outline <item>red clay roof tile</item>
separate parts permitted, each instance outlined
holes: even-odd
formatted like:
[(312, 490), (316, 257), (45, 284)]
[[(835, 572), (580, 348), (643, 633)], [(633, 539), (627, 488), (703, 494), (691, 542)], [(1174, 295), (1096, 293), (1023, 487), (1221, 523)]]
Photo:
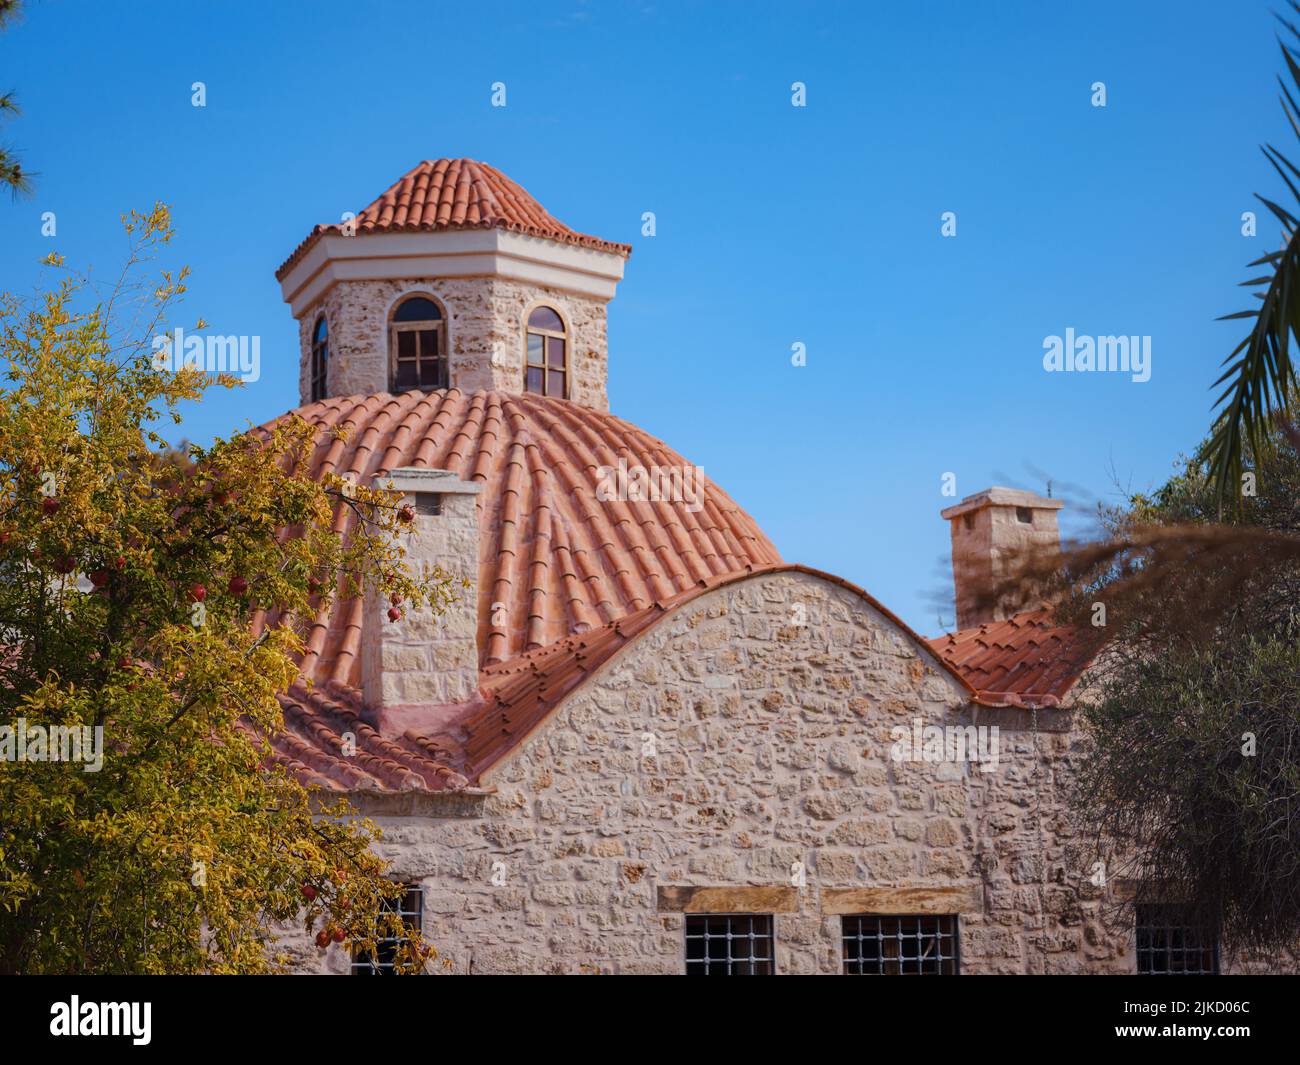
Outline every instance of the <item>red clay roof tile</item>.
[[(384, 738), (362, 718), (359, 693), (340, 685), (306, 687), (300, 683), (280, 698), (285, 714), (285, 729), (272, 738), (268, 754), (272, 760), (288, 767), (306, 784), (333, 791), (439, 791), (464, 790), (469, 781), (449, 764), (454, 756), (459, 761), (459, 752), (439, 750), (428, 738), (409, 733), (398, 739)], [(350, 739), (351, 747), (345, 746), (345, 737)]]
[[(598, 466), (625, 458), (630, 465), (687, 467), (686, 461), (658, 440), (613, 415), (558, 399), (493, 391), (466, 393), (454, 390), (328, 399), (293, 412), (324, 429), (343, 425), (351, 431), (346, 442), (321, 432), (311, 463), (314, 476), (333, 470), (365, 483), (381, 473), (410, 466), (451, 470), (463, 479), (483, 484), (478, 499), (480, 534), (478, 586), (479, 645), (482, 665), (491, 665), (617, 619), (693, 587), (700, 580), (781, 562), (778, 552), (754, 522), (719, 486), (705, 480), (702, 506), (693, 514), (685, 502), (605, 502), (597, 499)], [(360, 602), (339, 602), (315, 619), (302, 669), (306, 677), (355, 685), (359, 680)], [(342, 505), (336, 509), (336, 528), (351, 529), (351, 511)], [(475, 431), (481, 424), (492, 424), (492, 432)]]
[[(498, 228), (629, 257), (631, 246), (576, 232), (553, 217), (521, 186), (490, 165), (470, 159), (439, 159), (423, 161), (406, 173), (357, 216), (354, 223), (356, 235), (384, 232)], [(276, 272), (277, 279), (282, 279), (322, 235), (341, 232), (339, 224), (317, 225)]]
[(1051, 609), (1045, 608), (1023, 612), (1001, 621), (990, 622), (928, 641), (930, 646), (979, 692), (979, 701), (1029, 707), (1058, 705), (1091, 661), (1096, 648), (1083, 639), (1074, 627), (1056, 623)]

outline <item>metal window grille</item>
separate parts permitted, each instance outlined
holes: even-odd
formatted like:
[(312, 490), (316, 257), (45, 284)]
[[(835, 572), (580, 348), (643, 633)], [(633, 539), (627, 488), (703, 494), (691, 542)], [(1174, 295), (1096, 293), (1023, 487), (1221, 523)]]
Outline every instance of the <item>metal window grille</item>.
[(843, 959), (844, 974), (893, 975), (956, 975), (959, 971), (959, 942), (957, 917), (953, 915), (919, 916), (886, 916), (852, 915), (842, 917)]
[(686, 915), (686, 971), (688, 975), (773, 975), (774, 969), (773, 918), (769, 915), (728, 914)]
[[(377, 950), (373, 956), (367, 951), (356, 951), (351, 964), (352, 975), (393, 975), (396, 956), (402, 946), (410, 942), (409, 937), (386, 937), (376, 942)], [(423, 906), (423, 889), (418, 886), (408, 886), (403, 895), (397, 902), (395, 911), (407, 929), (416, 930), (422, 928)], [(394, 912), (393, 903), (384, 902), (384, 912)]]
[(1186, 907), (1173, 904), (1148, 904), (1136, 906), (1136, 946), (1138, 974), (1151, 975), (1219, 975), (1219, 953), (1217, 939), (1211, 932), (1193, 923)]

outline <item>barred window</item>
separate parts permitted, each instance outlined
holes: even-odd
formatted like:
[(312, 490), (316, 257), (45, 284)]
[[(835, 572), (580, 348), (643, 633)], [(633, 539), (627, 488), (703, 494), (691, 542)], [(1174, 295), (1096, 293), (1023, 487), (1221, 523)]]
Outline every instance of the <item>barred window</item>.
[[(368, 951), (356, 950), (350, 968), (353, 975), (393, 975), (396, 956), (401, 947), (410, 942), (409, 937), (388, 936), (377, 941), (377, 949), (373, 957)], [(385, 913), (395, 913), (400, 917), (405, 928), (413, 932), (421, 929), (423, 916), (423, 889), (418, 886), (407, 885), (400, 899), (395, 904), (385, 901), (382, 906)]]
[(959, 950), (958, 921), (956, 915), (908, 916), (849, 915), (842, 917), (843, 973), (859, 975), (956, 975), (959, 971)]
[(774, 971), (773, 921), (771, 915), (728, 914), (686, 915), (686, 971), (688, 975), (772, 975)]
[(1213, 932), (1193, 923), (1187, 907), (1174, 904), (1138, 904), (1136, 908), (1136, 946), (1138, 974), (1150, 975), (1219, 975), (1219, 953), (1217, 939)]

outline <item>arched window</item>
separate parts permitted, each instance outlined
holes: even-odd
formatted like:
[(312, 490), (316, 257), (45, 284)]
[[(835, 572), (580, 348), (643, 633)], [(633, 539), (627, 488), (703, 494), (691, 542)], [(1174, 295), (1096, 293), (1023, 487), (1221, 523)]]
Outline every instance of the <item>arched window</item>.
[(567, 340), (563, 321), (555, 310), (542, 306), (533, 310), (528, 318), (526, 340), (525, 391), (560, 398), (567, 398)]
[(312, 339), (310, 373), (310, 394), (312, 403), (327, 397), (327, 377), (329, 353), (328, 342), (328, 331), (326, 319), (322, 316), (316, 324)]
[(394, 310), (390, 324), (390, 392), (444, 388), (448, 387), (444, 317), (437, 303), (425, 296), (412, 296), (402, 301)]

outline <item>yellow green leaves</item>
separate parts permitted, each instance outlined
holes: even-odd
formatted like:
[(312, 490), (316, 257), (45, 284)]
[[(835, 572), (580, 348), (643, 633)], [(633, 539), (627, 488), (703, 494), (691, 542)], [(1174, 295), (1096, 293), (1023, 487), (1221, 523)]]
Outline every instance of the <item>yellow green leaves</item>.
[[(390, 493), (309, 475), (316, 430), (293, 416), (268, 429), (173, 452), (152, 429), (158, 419), (224, 382), (196, 370), (157, 367), (150, 341), (185, 289), (187, 269), (142, 279), (144, 266), (171, 237), (169, 212), (159, 205), (124, 219), (132, 249), (122, 281), (106, 296), (71, 275), (34, 301), (0, 300), (0, 360), (11, 368), (0, 396), (0, 728), (22, 722), (25, 736), (102, 738), (102, 765), (90, 771), (86, 758), (40, 758), (0, 761), (0, 972), (258, 972), (275, 966), (274, 924), (304, 920), (346, 943), (372, 941), (394, 889), (370, 847), (376, 831), (342, 803), (321, 808), (297, 780), (266, 762), (266, 745), (283, 726), (279, 695), (296, 681), (305, 634), (330, 596), (371, 587), (438, 610), (455, 592), (443, 573), (417, 579), (405, 570), (402, 541), (407, 532)], [(311, 901), (299, 891), (304, 882), (316, 886)]]

